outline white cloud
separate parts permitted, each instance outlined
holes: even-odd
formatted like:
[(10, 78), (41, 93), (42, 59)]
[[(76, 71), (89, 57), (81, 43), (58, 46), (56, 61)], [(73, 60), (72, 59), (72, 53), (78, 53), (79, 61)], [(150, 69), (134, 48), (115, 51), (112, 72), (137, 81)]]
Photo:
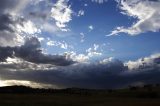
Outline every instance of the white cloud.
[(85, 3), (84, 6), (87, 7), (89, 5)]
[(73, 12), (71, 8), (70, 9), (71, 6), (67, 4), (69, 2), (66, 0), (58, 0), (54, 5), (51, 10), (51, 17), (56, 21), (56, 25), (63, 31), (67, 31), (69, 30), (65, 27), (67, 27), (67, 23), (71, 21), (72, 20), (72, 16), (71, 16)]
[(44, 23), (43, 24), (42, 29), (47, 32), (52, 33), (56, 33), (60, 30), (59, 29), (56, 25), (51, 24), (53, 23), (46, 22)]
[(90, 51), (89, 53), (88, 51), (88, 55), (89, 57), (100, 56), (102, 55), (102, 53), (94, 51)]
[(99, 45), (95, 44), (94, 43), (93, 48), (90, 48), (86, 50), (88, 57), (101, 56), (103, 54), (99, 52), (98, 51)]
[(83, 11), (85, 10), (79, 10), (78, 13), (77, 17), (78, 15), (78, 17), (83, 16), (85, 12)]
[(102, 4), (108, 1), (109, 0), (92, 0), (92, 2), (96, 2), (97, 3)]
[(123, 26), (115, 28), (108, 36), (120, 34), (118, 33), (126, 33), (130, 35), (136, 35), (150, 31), (154, 32), (158, 32), (160, 29), (160, 10), (160, 2), (159, 0), (155, 1), (149, 0), (115, 0), (119, 3), (119, 7), (122, 11), (121, 13), (123, 14), (134, 18), (138, 20), (131, 26), (127, 28), (126, 28)]
[(89, 27), (88, 25), (89, 31), (91, 31), (95, 28), (91, 25)]
[(83, 63), (81, 62), (87, 62), (93, 57), (97, 56), (101, 56), (103, 54), (99, 52), (98, 53), (99, 45), (95, 44), (94, 43), (93, 47), (87, 49), (85, 54), (79, 53), (81, 54), (78, 54), (75, 52), (74, 51), (68, 52), (65, 53), (66, 57), (73, 59), (75, 61)]
[(94, 50), (96, 51), (99, 47), (99, 45), (95, 44), (94, 45)]
[(43, 37), (37, 37), (40, 42), (44, 41), (46, 39)]
[(160, 57), (160, 53), (156, 54), (154, 54), (148, 57), (141, 58), (135, 61), (129, 61), (126, 63), (124, 64), (129, 67), (128, 68), (128, 69), (134, 71), (132, 70), (142, 69), (142, 71), (144, 67), (144, 70), (148, 69), (153, 68), (153, 67), (156, 63), (156, 58), (159, 62)]
[(71, 52), (67, 52), (65, 53), (66, 57), (73, 59), (73, 60), (81, 63), (86, 62), (90, 59), (89, 58), (87, 55), (83, 54), (77, 54), (76, 52), (72, 51)]
[(114, 58), (113, 57), (109, 57), (109, 58), (104, 59), (99, 62), (102, 64), (106, 64), (113, 61)]
[(16, 28), (19, 33), (22, 33), (31, 34), (29, 35), (37, 33), (41, 33), (41, 30), (36, 27), (33, 23), (34, 22), (28, 21), (26, 22), (25, 23), (24, 21), (23, 26), (19, 24), (16, 26)]
[(54, 46), (59, 47), (63, 49), (67, 49), (72, 48), (74, 47), (70, 45), (63, 41), (63, 42), (56, 41), (50, 40), (47, 42), (48, 47), (49, 46)]
[(84, 41), (84, 38), (85, 36), (83, 32), (80, 33), (81, 37), (81, 43), (85, 42)]
[(85, 62), (89, 60), (89, 57), (83, 54), (79, 54), (75, 57), (75, 61), (81, 62)]
[[(39, 70), (43, 69), (44, 71), (44, 69), (48, 70), (49, 69), (53, 69), (54, 67), (50, 64), (38, 64), (26, 61), (21, 58), (15, 57), (13, 54), (13, 58), (9, 57), (7, 58), (5, 62), (0, 62), (0, 67), (10, 66), (10, 65), (13, 67), (11, 68), (15, 68), (20, 69), (18, 70), (22, 71), (26, 69), (27, 71), (27, 69), (30, 70)], [(18, 71), (16, 69), (14, 70), (11, 71)], [(14, 63), (14, 66), (12, 66), (13, 65)]]

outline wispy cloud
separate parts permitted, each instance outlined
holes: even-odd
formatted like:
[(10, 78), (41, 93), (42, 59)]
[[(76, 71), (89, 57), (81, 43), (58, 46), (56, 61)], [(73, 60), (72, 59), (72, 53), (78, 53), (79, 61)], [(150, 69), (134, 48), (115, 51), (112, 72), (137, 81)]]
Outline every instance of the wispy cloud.
[(97, 3), (102, 4), (108, 1), (109, 0), (90, 0), (93, 2)]
[(116, 0), (117, 1), (119, 5), (118, 4), (119, 8), (123, 11), (121, 13), (123, 14), (134, 18), (138, 20), (130, 27), (126, 28), (123, 26), (115, 28), (115, 30), (113, 30), (109, 36), (114, 35), (116, 35), (120, 33), (126, 33), (130, 35), (136, 35), (150, 31), (154, 32), (158, 32), (160, 29), (160, 19), (159, 21), (160, 13), (160, 1), (158, 0), (157, 1), (147, 0)]
[(93, 48), (90, 48), (86, 50), (88, 57), (101, 56), (103, 54), (100, 52), (98, 52), (99, 45), (95, 44), (94, 43)]
[(47, 43), (48, 46), (52, 46), (59, 47), (63, 49), (67, 49), (72, 48), (74, 47), (70, 45), (63, 41), (64, 42), (57, 41), (49, 40)]
[(85, 11), (83, 10), (79, 10), (78, 13), (77, 17), (78, 16), (79, 17), (84, 15), (85, 13)]

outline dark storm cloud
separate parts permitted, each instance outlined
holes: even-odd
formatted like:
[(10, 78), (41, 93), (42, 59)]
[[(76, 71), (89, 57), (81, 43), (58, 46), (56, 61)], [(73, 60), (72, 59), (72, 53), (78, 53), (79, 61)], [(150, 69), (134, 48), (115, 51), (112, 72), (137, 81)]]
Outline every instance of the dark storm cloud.
[(13, 56), (21, 58), (27, 61), (39, 64), (39, 63), (46, 64), (51, 64), (63, 66), (72, 64), (74, 63), (71, 59), (67, 59), (66, 56), (57, 55), (53, 55), (43, 54), (42, 52), (40, 43), (36, 37), (31, 37), (33, 38), (28, 38), (25, 43), (25, 44), (19, 47), (0, 47), (0, 61), (4, 61), (8, 58), (6, 57), (15, 57)]
[(3, 62), (1, 61), (6, 61), (7, 56), (8, 57), (12, 57), (14, 49), (10, 47), (0, 47), (0, 61)]
[(15, 8), (16, 4), (17, 6), (18, 0), (0, 0), (0, 13), (6, 12), (4, 11), (7, 10), (13, 10), (11, 9)]
[(1, 14), (0, 17), (0, 31), (6, 30), (12, 32), (13, 32), (13, 29), (8, 25), (13, 24), (14, 24), (13, 20), (10, 18), (12, 18), (11, 15), (7, 14)]
[[(23, 26), (24, 26), (24, 22), (26, 22), (26, 20), (24, 18), (20, 17), (13, 17), (12, 15), (8, 14), (0, 14), (0, 31), (7, 31), (12, 33), (16, 31), (15, 30), (14, 28), (17, 24)], [(3, 36), (5, 36), (4, 34)]]
[[(148, 67), (149, 66), (145, 66), (142, 68), (140, 67), (135, 70), (128, 70), (128, 69), (121, 61), (117, 60), (105, 63), (96, 62), (98, 63), (77, 63), (73, 65), (62, 67), (57, 67), (54, 69), (34, 70), (36, 69), (21, 71), (9, 71), (3, 67), (3, 68), (0, 72), (1, 78), (6, 80), (26, 80), (44, 84), (50, 84), (55, 85), (61, 87), (70, 87), (91, 88), (119, 88), (128, 86), (134, 84), (142, 83), (146, 84), (153, 83), (159, 83), (160, 81), (160, 69), (159, 65), (160, 65), (158, 61), (160, 61), (159, 58), (155, 58), (156, 62), (152, 66)], [(1, 67), (3, 66), (2, 64)]]
[(19, 39), (24, 35), (20, 35), (21, 32), (19, 31), (18, 33), (17, 26), (17, 25), (23, 27), (24, 27), (25, 23), (27, 22), (24, 18), (16, 16), (11, 15), (7, 13), (5, 14), (0, 14), (0, 46), (13, 46), (11, 47), (18, 45), (22, 42), (24, 42)]
[(23, 80), (27, 80), (35, 82), (47, 84), (51, 84), (62, 87), (74, 87), (93, 88), (107, 88), (115, 86), (112, 82), (112, 81), (116, 80), (118, 81), (119, 76), (120, 78), (120, 73), (123, 72), (125, 67), (124, 67), (122, 62), (117, 60), (114, 61), (106, 64), (97, 63), (87, 64), (83, 63), (85, 64), (78, 63), (70, 66), (60, 67), (55, 68), (57, 69), (42, 70), (38, 70), (14, 71), (15, 72), (6, 71), (4, 68), (4, 71), (0, 71), (1, 78), (8, 79)]

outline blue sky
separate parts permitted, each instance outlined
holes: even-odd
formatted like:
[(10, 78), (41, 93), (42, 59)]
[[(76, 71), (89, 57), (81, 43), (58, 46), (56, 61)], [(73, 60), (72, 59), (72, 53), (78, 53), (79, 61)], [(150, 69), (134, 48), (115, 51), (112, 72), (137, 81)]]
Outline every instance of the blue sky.
[[(66, 44), (72, 46), (71, 48), (69, 47), (66, 49), (58, 47), (54, 45), (50, 46), (46, 46), (46, 41), (42, 43), (44, 48), (48, 49), (47, 52), (50, 53), (59, 53), (63, 54), (64, 52), (68, 52), (68, 53), (73, 51), (77, 53), (78, 54), (82, 54), (87, 55), (86, 50), (93, 47), (94, 43), (95, 44), (99, 46), (97, 52), (101, 53), (101, 55), (96, 55), (92, 57), (91, 58), (92, 61), (92, 58), (100, 59), (110, 57), (114, 57), (122, 60), (125, 61), (139, 59), (137, 58), (148, 56), (155, 53), (158, 53), (160, 49), (157, 45), (159, 44), (160, 37), (159, 36), (159, 31), (154, 32), (149, 30), (144, 32), (138, 33), (140, 34), (131, 35), (127, 33), (118, 33), (117, 36), (105, 36), (111, 33), (117, 26), (129, 27), (131, 26), (139, 20), (135, 17), (134, 17), (127, 15), (122, 14), (123, 11), (118, 4), (118, 2), (113, 0), (109, 0), (105, 2), (99, 3), (98, 1), (94, 1), (88, 0), (89, 1), (81, 0), (69, 0), (68, 2), (64, 1), (62, 2), (67, 5), (72, 12), (70, 15), (71, 15), (71, 19), (67, 24), (67, 28), (70, 30), (66, 32), (60, 31), (57, 35), (53, 32), (54, 33), (48, 33), (42, 30), (41, 36), (42, 35), (46, 40), (46, 37), (50, 37), (51, 40), (59, 42), (66, 42)], [(78, 14), (80, 10), (84, 12), (83, 15), (78, 16)], [(93, 27), (93, 29), (89, 29), (89, 25)], [(52, 25), (55, 22), (51, 22)], [(53, 3), (57, 3), (59, 1), (55, 2)]]
[(125, 87), (129, 85), (143, 84), (160, 83), (159, 74), (160, 76), (160, 49), (159, 45), (160, 39), (160, 0), (0, 0), (0, 70), (0, 86), (17, 85), (25, 85), (35, 87), (67, 88), (69, 87), (92, 88), (118, 88)]

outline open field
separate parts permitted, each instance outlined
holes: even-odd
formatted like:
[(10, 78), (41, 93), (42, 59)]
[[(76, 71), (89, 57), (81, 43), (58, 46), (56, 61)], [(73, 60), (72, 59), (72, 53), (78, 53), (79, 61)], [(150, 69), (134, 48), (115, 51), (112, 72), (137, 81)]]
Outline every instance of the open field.
[(159, 87), (151, 88), (146, 88), (130, 89), (110, 90), (96, 90), (78, 89), (74, 89), (54, 90), (34, 89), (22, 87), (12, 87), (10, 88), (6, 88), (5, 87), (5, 92), (1, 92), (4, 90), (0, 89), (1, 93), (0, 94), (0, 106), (160, 106), (160, 96)]
[(160, 98), (153, 99), (149, 98), (120, 98), (100, 96), (94, 96), (74, 95), (58, 95), (40, 94), (0, 94), (0, 106), (160, 106)]

